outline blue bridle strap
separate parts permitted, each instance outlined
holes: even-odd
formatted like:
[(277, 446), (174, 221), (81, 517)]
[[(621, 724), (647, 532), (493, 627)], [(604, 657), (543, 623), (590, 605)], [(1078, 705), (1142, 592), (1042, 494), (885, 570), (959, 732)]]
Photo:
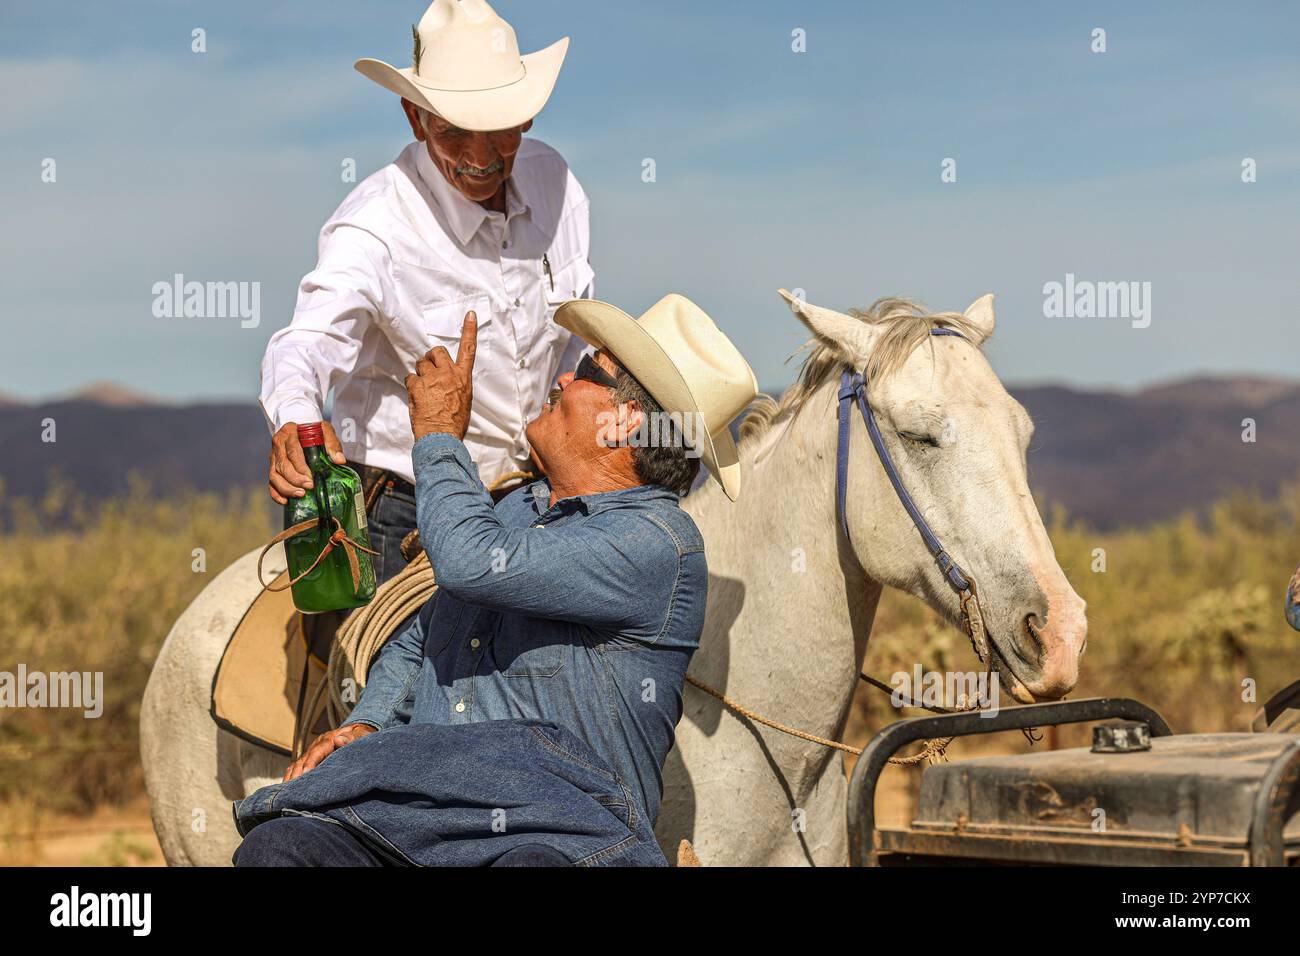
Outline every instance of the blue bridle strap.
[[(961, 567), (953, 560), (931, 529), (905, 488), (884, 442), (878, 425), (867, 398), (867, 383), (862, 373), (845, 371), (842, 375), (838, 399), (837, 498), (837, 508), (847, 541), (849, 534), (846, 504), (850, 440), (851, 406), (856, 401), (879, 459), (899, 499), (921, 536), (925, 544), (950, 586), (959, 594), (970, 591), (970, 583)], [(964, 338), (959, 332), (945, 327), (930, 330), (930, 335), (949, 335)]]

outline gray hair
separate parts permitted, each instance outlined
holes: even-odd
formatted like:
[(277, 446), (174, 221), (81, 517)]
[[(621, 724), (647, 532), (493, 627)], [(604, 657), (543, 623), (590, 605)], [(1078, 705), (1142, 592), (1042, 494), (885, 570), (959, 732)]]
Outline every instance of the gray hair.
[[(690, 491), (699, 472), (700, 461), (697, 455), (689, 454), (685, 436), (680, 428), (674, 425), (656, 430), (657, 441), (634, 441), (632, 449), (633, 461), (637, 476), (643, 483), (659, 485), (684, 496)], [(657, 418), (661, 423), (669, 421), (662, 407), (630, 373), (620, 367), (616, 376), (617, 386), (613, 391), (614, 404), (635, 402), (644, 415), (640, 434), (649, 433), (651, 418)]]

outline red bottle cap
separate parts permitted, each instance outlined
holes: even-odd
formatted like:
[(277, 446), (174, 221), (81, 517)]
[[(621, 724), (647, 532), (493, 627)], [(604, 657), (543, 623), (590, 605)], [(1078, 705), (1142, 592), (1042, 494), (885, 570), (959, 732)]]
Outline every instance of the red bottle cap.
[(297, 425), (297, 431), (301, 447), (321, 446), (324, 444), (323, 429), (321, 422), (306, 424)]

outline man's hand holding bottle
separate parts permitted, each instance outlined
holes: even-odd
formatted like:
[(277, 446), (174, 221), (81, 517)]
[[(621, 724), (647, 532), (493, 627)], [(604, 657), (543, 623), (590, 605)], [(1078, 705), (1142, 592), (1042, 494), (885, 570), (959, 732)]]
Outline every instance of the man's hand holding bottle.
[[(269, 464), (268, 488), (271, 496), (277, 504), (285, 505), (291, 497), (301, 498), (312, 488), (314, 483), (299, 440), (297, 423), (288, 422), (273, 435)], [(339, 441), (329, 422), (321, 422), (325, 448), (333, 462), (340, 465), (347, 464)]]

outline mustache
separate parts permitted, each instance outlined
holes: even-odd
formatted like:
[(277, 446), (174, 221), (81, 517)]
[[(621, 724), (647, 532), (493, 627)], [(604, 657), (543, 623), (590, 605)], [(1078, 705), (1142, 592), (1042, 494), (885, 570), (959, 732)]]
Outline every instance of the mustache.
[(469, 163), (458, 166), (456, 171), (460, 174), (469, 173), (480, 175), (484, 175), (496, 173), (502, 171), (504, 167), (502, 160), (498, 160), (485, 167), (479, 167)]
[(562, 395), (562, 390), (559, 388), (553, 388), (547, 396), (546, 403), (546, 407), (554, 407), (559, 401)]

